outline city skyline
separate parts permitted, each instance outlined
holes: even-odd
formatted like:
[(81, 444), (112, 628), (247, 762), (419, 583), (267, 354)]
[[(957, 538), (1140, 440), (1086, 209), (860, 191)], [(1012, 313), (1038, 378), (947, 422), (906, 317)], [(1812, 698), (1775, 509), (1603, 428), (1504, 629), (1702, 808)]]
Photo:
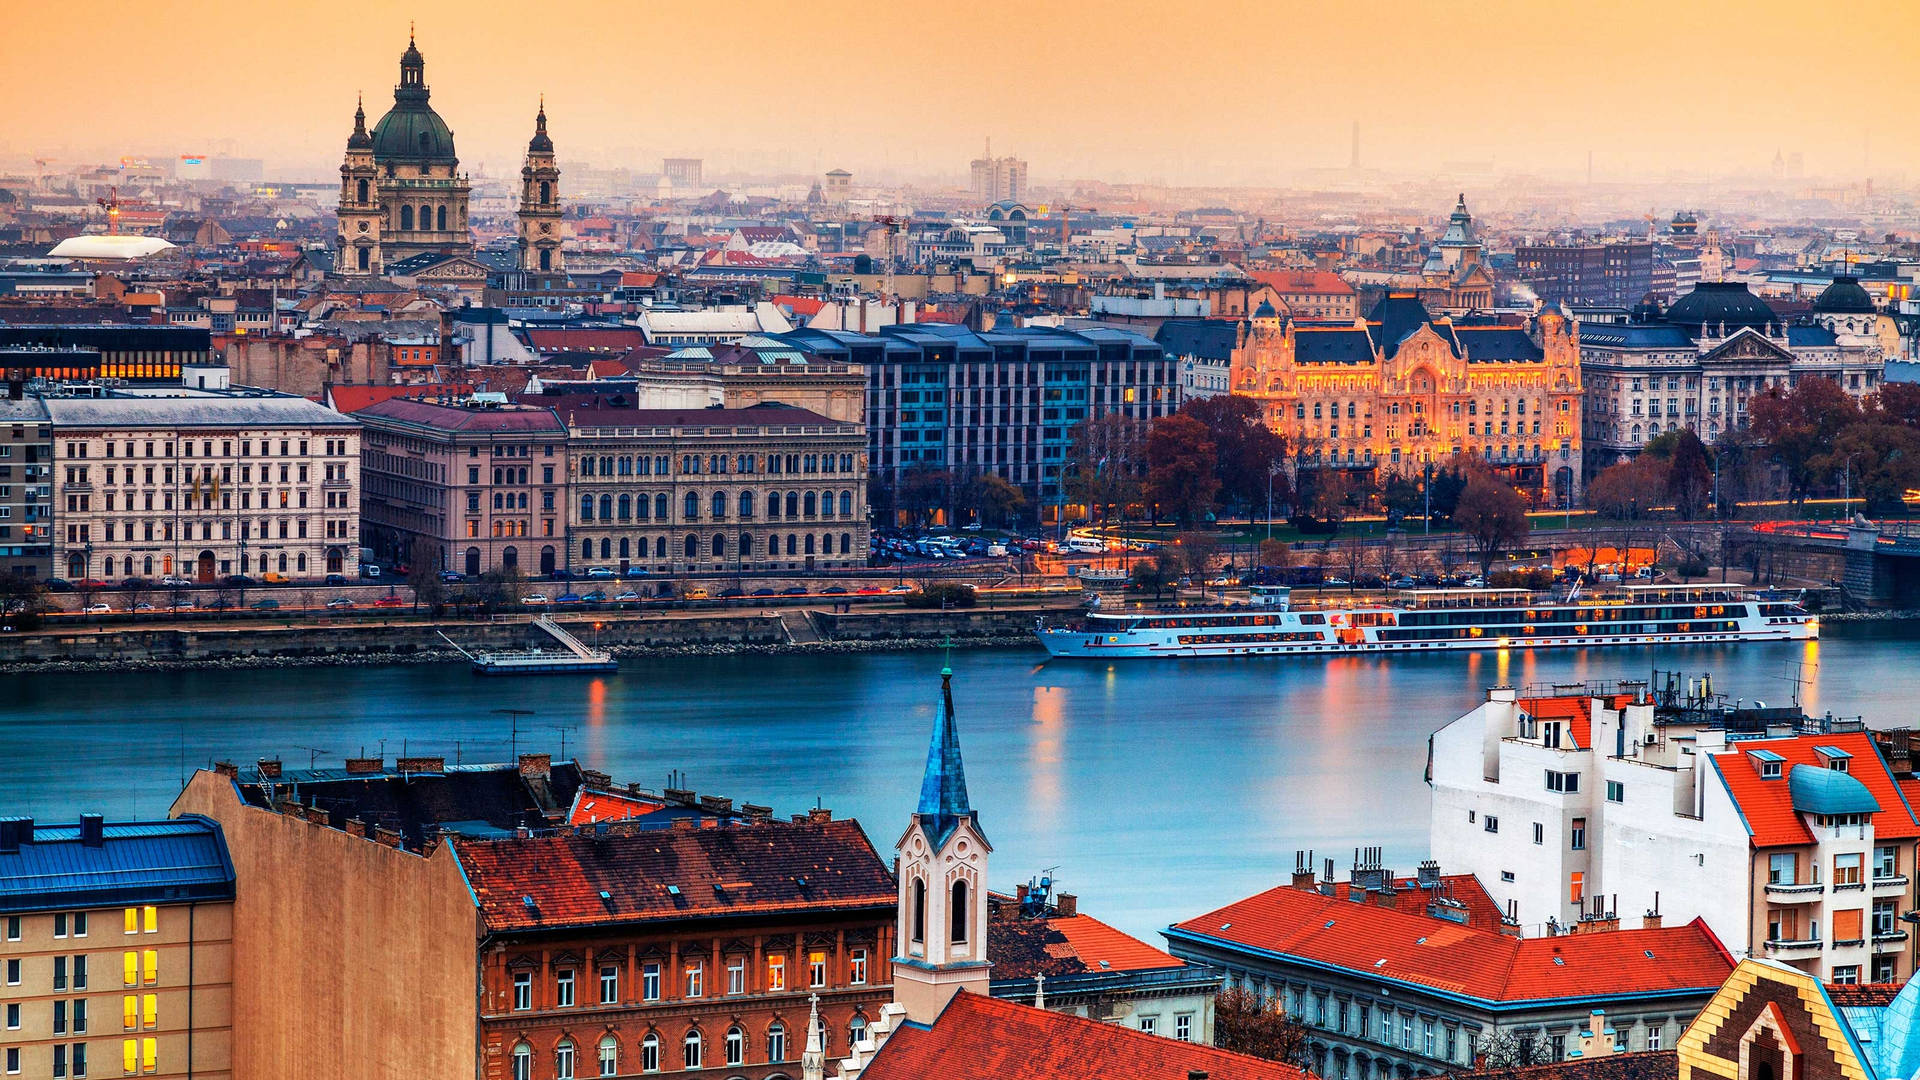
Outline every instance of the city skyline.
[[(852, 5), (825, 4), (801, 18), (757, 2), (719, 28), (703, 8), (668, 4), (634, 16), (601, 2), (558, 4), (535, 33), (509, 32), (521, 15), (428, 2), (343, 22), (315, 5), (239, 20), (210, 3), (189, 14), (116, 4), (82, 24), (70, 10), (41, 4), (19, 12), (22, 41), (86, 37), (84, 76), (76, 79), (71, 50), (29, 49), (0, 80), (14, 117), (0, 154), (69, 160), (218, 152), (266, 159), (271, 173), (325, 174), (349, 131), (356, 92), (377, 116), (384, 107), (411, 21), (427, 60), (427, 79), (470, 171), (503, 176), (516, 166), (543, 93), (563, 159), (651, 173), (665, 156), (705, 156), (711, 173), (806, 174), (831, 169), (960, 185), (984, 142), (1032, 161), (1036, 186), (1088, 177), (1194, 186), (1259, 186), (1350, 164), (1357, 122), (1360, 161), (1366, 169), (1581, 174), (1652, 177), (1674, 172), (1765, 173), (1776, 152), (1801, 155), (1807, 174), (1905, 175), (1920, 161), (1914, 149), (1869, 135), (1873, 120), (1856, 78), (1764, 79), (1766, 57), (1834, 57), (1852, 71), (1895, 70), (1909, 62), (1920, 13), (1899, 4), (1869, 4), (1844, 24), (1798, 7), (1609, 5), (1555, 28), (1521, 4), (1423, 4), (1348, 26), (1346, 13), (1300, 5), (1224, 4), (1172, 23), (1152, 5), (1034, 10), (998, 3), (971, 8), (963, 25), (923, 4), (878, 26)], [(154, 55), (192, 56), (208, 39), (222, 42), (215, 61), (154, 65)], [(574, 49), (565, 43), (612, 33), (614, 49)], [(918, 115), (905, 125), (879, 118), (903, 103)], [(291, 63), (290, 40), (326, 63)], [(1712, 66), (1734, 56), (1759, 61), (1721, 73)], [(1713, 53), (1661, 45), (1711, 40)]]

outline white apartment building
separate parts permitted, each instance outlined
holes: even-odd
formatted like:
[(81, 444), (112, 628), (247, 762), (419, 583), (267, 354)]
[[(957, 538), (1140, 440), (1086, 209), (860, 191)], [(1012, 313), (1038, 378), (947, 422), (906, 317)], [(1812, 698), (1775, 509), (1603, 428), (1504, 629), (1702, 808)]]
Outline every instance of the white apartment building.
[(1590, 919), (1657, 913), (1671, 923), (1701, 918), (1734, 955), (1776, 959), (1833, 982), (1904, 981), (1914, 970), (1910, 931), (1902, 916), (1914, 907), (1913, 873), (1920, 823), (1866, 730), (1857, 722), (1808, 720), (1792, 709), (1728, 709), (1701, 680), (1686, 694), (1650, 695), (1644, 683), (1523, 694), (1510, 687), (1493, 688), (1483, 705), (1436, 731), (1429, 742), (1433, 858), (1476, 876), (1530, 935)]
[(170, 389), (163, 393), (110, 392), (106, 397), (45, 398), (53, 429), (54, 572), (70, 580), (181, 577), (208, 584), (230, 575), (283, 575), (294, 580), (358, 574), (360, 429), (355, 421), (304, 398), (258, 391), (223, 393)]

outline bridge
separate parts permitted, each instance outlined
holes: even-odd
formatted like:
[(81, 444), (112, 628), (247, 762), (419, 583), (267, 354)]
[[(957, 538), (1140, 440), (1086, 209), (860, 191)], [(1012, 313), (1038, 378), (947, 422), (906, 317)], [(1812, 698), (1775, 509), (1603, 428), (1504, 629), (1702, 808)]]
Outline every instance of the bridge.
[(1876, 523), (1856, 514), (1850, 521), (1800, 522), (1787, 521), (1763, 522), (1752, 527), (1755, 535), (1771, 537), (1802, 547), (1832, 551), (1843, 557), (1842, 587), (1851, 602), (1879, 607), (1920, 608), (1920, 525), (1909, 521)]

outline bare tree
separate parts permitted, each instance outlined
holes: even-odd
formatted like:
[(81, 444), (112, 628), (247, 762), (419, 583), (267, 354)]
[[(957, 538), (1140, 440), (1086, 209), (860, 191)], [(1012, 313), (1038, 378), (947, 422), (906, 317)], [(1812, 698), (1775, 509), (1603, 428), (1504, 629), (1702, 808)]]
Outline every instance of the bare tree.
[(1254, 992), (1236, 987), (1230, 987), (1217, 994), (1215, 1001), (1215, 1045), (1219, 1048), (1305, 1068), (1308, 1064), (1308, 1027), (1285, 1013), (1277, 996), (1264, 1001)]

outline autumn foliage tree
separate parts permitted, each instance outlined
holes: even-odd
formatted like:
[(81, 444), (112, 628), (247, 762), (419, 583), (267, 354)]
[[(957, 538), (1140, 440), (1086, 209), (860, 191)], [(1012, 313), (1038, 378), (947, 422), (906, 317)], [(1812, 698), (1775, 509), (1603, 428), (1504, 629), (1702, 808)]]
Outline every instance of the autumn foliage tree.
[(1150, 428), (1147, 441), (1147, 457), (1150, 462), (1146, 486), (1147, 497), (1157, 511), (1169, 514), (1183, 527), (1191, 527), (1211, 510), (1220, 484), (1216, 474), (1217, 453), (1209, 431), (1203, 423), (1188, 416), (1174, 414), (1154, 421)]
[(1220, 502), (1250, 516), (1256, 507), (1265, 508), (1270, 484), (1275, 502), (1284, 504), (1290, 496), (1287, 476), (1274, 470), (1287, 454), (1286, 439), (1266, 426), (1259, 401), (1244, 396), (1223, 394), (1191, 400), (1182, 406), (1179, 413), (1205, 425), (1216, 451), (1217, 498)]
[(1499, 481), (1487, 477), (1475, 476), (1469, 480), (1454, 509), (1453, 522), (1473, 543), (1482, 576), (1488, 573), (1493, 562), (1502, 552), (1526, 538), (1530, 531), (1530, 522), (1526, 515), (1524, 501), (1514, 489)]
[(1826, 481), (1830, 474), (1826, 455), (1843, 429), (1863, 418), (1859, 405), (1833, 379), (1808, 376), (1786, 391), (1774, 386), (1751, 400), (1749, 407), (1750, 428), (1766, 444), (1769, 457), (1780, 467), (1787, 481), (1787, 497), (1796, 504), (1804, 501), (1813, 487)]
[(1218, 994), (1215, 1001), (1215, 1045), (1219, 1048), (1305, 1068), (1308, 1064), (1308, 1046), (1309, 1028), (1285, 1013), (1278, 996), (1263, 1001), (1257, 993), (1238, 987), (1228, 987)]

